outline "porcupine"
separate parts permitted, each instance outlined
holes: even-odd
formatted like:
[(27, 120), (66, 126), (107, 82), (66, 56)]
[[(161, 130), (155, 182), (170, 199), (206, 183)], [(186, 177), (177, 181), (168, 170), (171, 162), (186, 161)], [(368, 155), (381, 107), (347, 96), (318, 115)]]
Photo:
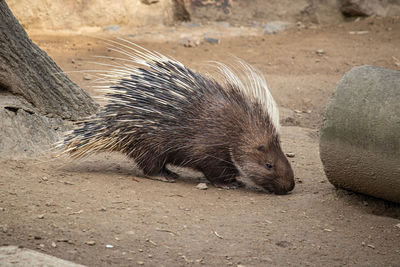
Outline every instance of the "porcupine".
[(119, 64), (102, 76), (110, 79), (111, 84), (104, 87), (107, 103), (99, 113), (80, 123), (64, 141), (66, 147), (64, 153), (77, 158), (104, 151), (119, 151), (132, 158), (147, 177), (171, 181), (179, 176), (167, 168), (167, 164), (191, 168), (201, 172), (214, 185), (220, 186), (238, 183), (280, 194), (285, 194), (294, 188), (294, 175), (290, 164), (282, 151), (280, 144), (278, 108), (268, 89), (263, 75), (242, 61), (238, 60), (242, 73), (241, 77), (225, 65), (215, 62), (223, 77), (222, 83), (211, 77), (200, 74), (186, 67), (178, 61), (148, 50), (126, 40), (118, 42), (112, 41), (110, 49), (126, 56)]

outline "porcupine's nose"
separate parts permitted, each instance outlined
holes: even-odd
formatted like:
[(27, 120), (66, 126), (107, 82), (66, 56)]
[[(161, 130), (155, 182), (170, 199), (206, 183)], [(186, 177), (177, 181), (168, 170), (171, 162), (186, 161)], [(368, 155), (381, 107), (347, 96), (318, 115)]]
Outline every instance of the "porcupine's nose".
[(290, 166), (290, 168), (288, 168), (285, 175), (281, 179), (281, 181), (278, 186), (274, 188), (274, 193), (278, 195), (281, 195), (286, 194), (294, 189), (295, 185), (295, 183), (293, 171)]

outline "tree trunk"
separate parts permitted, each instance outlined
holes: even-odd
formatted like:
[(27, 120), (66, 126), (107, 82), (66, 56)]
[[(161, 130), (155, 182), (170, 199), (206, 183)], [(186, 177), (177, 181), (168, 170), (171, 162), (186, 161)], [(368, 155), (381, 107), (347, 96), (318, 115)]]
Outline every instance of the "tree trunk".
[(23, 155), (37, 155), (38, 152), (48, 148), (53, 143), (59, 139), (60, 134), (67, 124), (67, 120), (75, 120), (88, 116), (96, 111), (97, 105), (87, 93), (70, 80), (49, 56), (31, 41), (6, 4), (5, 0), (0, 0), (0, 157), (11, 157)]
[(87, 116), (95, 111), (96, 105), (89, 95), (69, 79), (48, 55), (31, 41), (8, 7), (4, 0), (0, 0), (0, 96), (9, 95), (16, 96), (27, 102), (35, 112), (48, 117), (57, 117), (70, 120), (75, 120), (81, 117)]

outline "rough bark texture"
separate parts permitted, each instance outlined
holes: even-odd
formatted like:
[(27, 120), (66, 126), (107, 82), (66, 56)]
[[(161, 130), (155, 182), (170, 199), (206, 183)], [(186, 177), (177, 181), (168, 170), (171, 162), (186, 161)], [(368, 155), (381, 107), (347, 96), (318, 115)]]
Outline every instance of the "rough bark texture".
[(373, 66), (364, 66), (354, 68), (344, 75), (338, 84), (332, 97), (327, 106), (321, 131), (320, 154), (328, 180), (335, 186), (400, 203), (400, 72)]
[(35, 112), (51, 117), (57, 117), (74, 120), (92, 113), (95, 111), (96, 105), (86, 92), (81, 89), (69, 79), (49, 56), (31, 41), (24, 30), (12, 14), (4, 0), (0, 0), (0, 96), (11, 95), (17, 96), (25, 100), (31, 105)]
[(58, 139), (60, 130), (66, 126), (65, 120), (75, 120), (92, 114), (96, 110), (97, 105), (88, 94), (71, 81), (48, 55), (31, 41), (24, 30), (12, 14), (4, 0), (0, 0), (0, 157), (10, 157), (22, 155), (33, 155), (48, 147)]

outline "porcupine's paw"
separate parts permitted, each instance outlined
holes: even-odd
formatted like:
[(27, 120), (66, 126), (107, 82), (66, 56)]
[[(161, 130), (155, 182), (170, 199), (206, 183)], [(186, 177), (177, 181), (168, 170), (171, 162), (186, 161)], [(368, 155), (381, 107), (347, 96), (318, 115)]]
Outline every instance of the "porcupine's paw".
[(234, 181), (226, 182), (221, 182), (213, 183), (213, 184), (215, 187), (229, 190), (232, 189), (237, 189), (241, 187), (244, 187), (244, 184), (242, 182), (235, 180)]

